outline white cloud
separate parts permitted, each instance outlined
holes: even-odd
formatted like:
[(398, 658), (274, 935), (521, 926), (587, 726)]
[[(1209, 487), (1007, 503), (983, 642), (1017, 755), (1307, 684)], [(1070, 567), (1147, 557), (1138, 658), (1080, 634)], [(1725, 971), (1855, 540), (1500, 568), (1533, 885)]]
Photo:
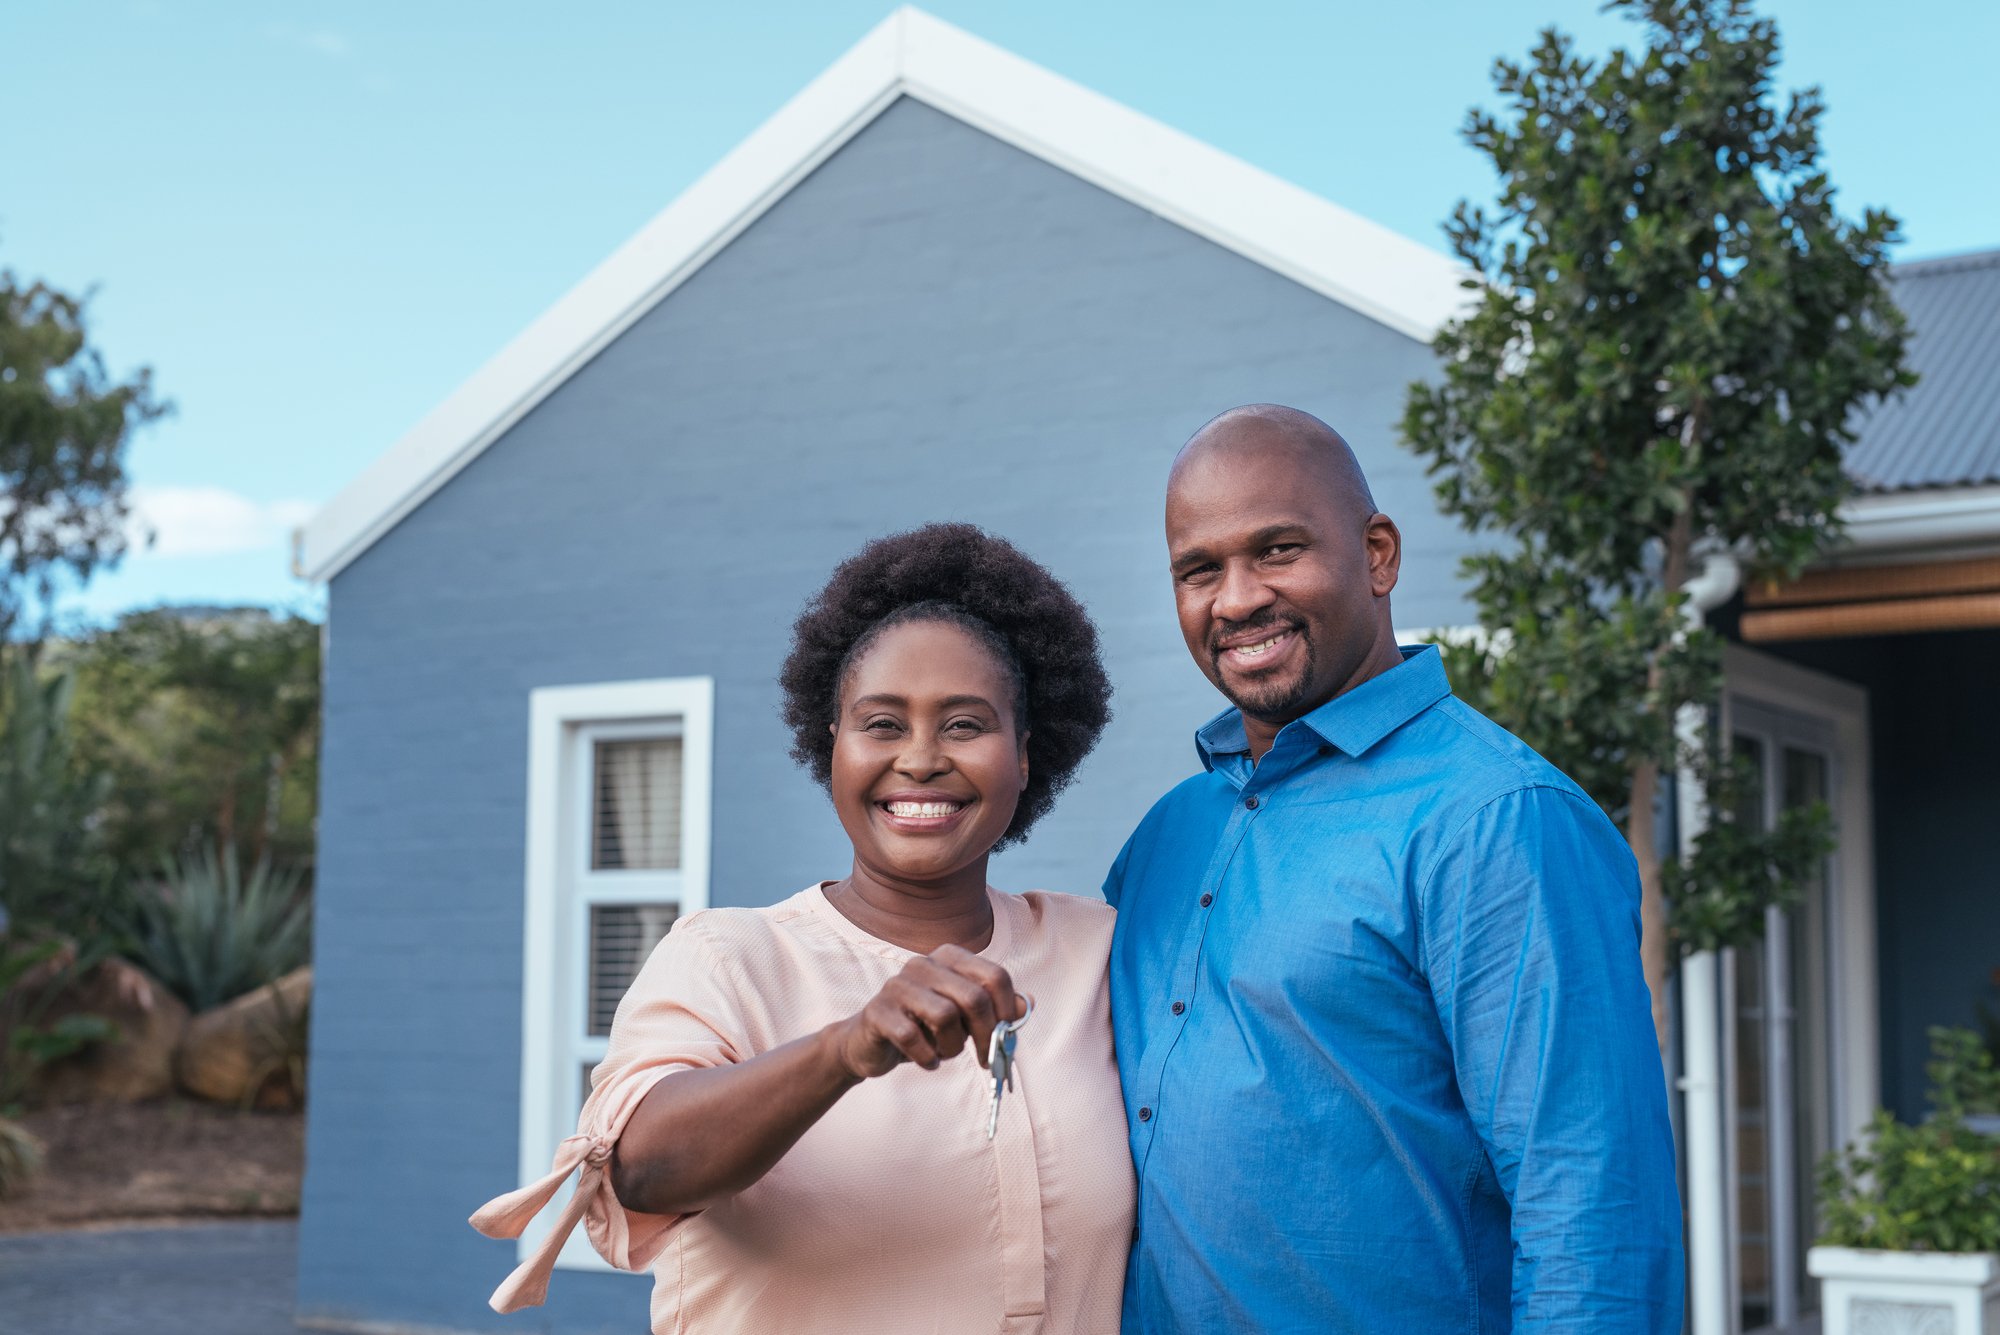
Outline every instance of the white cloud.
[(293, 499), (259, 502), (218, 486), (132, 488), (127, 533), (132, 553), (166, 557), (223, 555), (264, 550), (284, 550), (293, 528), (305, 522), (319, 508), (314, 503)]

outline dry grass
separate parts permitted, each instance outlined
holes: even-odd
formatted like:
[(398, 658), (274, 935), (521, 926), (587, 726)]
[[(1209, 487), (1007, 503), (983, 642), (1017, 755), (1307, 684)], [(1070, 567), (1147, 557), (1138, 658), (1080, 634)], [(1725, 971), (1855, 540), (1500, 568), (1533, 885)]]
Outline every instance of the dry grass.
[(26, 1113), (19, 1120), (47, 1147), (43, 1168), (26, 1191), (0, 1200), (0, 1234), (126, 1222), (238, 1216), (283, 1216), (297, 1213), (303, 1157), (303, 1118), (301, 1114), (244, 1111), (178, 1100), (125, 1106), (95, 1105), (49, 1108)]

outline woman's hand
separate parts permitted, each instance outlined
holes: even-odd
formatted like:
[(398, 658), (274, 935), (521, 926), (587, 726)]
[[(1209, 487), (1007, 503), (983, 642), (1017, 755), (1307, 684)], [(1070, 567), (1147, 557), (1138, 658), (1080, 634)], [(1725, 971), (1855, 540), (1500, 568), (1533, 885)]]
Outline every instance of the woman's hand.
[(907, 1060), (931, 1071), (972, 1043), (976, 1058), (983, 1059), (993, 1030), (1000, 1021), (1018, 1019), (1023, 1009), (1006, 969), (959, 946), (947, 944), (928, 955), (912, 959), (858, 1013), (833, 1027), (833, 1039), (842, 1064), (857, 1080), (883, 1075)]

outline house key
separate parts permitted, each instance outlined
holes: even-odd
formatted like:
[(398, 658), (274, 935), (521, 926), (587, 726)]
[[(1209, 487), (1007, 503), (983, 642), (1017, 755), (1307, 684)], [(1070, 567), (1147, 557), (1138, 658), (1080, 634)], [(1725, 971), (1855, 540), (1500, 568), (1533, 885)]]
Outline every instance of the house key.
[(997, 1023), (990, 1037), (987, 1065), (993, 1084), (987, 1127), (987, 1138), (990, 1142), (996, 1134), (1002, 1094), (1013, 1088), (1013, 1069), (1017, 1030), (1031, 1018), (1034, 1007), (1033, 997), (1023, 994), (1027, 1007), (1020, 1019)]

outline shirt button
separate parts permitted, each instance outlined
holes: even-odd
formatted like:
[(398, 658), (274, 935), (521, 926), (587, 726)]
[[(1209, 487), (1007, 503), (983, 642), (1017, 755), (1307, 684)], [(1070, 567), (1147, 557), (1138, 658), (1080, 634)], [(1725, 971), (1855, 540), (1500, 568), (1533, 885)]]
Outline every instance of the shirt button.
[(1152, 1110), (1148, 1107), (1142, 1107), (1139, 1111), (1138, 1115), (1140, 1122), (1149, 1122), (1152, 1116)]
[(1172, 1013), (1177, 1016), (1183, 1014), (1186, 1008), (1184, 1003), (1180, 1001), (1176, 1001), (1172, 1003)]
[(1248, 809), (1256, 809), (1259, 805), (1259, 799), (1255, 796), (1246, 797), (1244, 805)]
[(1335, 748), (1331, 745), (1321, 745), (1318, 749), (1318, 755), (1321, 757), (1330, 757), (1334, 752)]
[(1200, 898), (1199, 902), (1200, 906), (1205, 908), (1211, 905), (1213, 900), (1213, 895), (1209, 893), (1204, 893)]

